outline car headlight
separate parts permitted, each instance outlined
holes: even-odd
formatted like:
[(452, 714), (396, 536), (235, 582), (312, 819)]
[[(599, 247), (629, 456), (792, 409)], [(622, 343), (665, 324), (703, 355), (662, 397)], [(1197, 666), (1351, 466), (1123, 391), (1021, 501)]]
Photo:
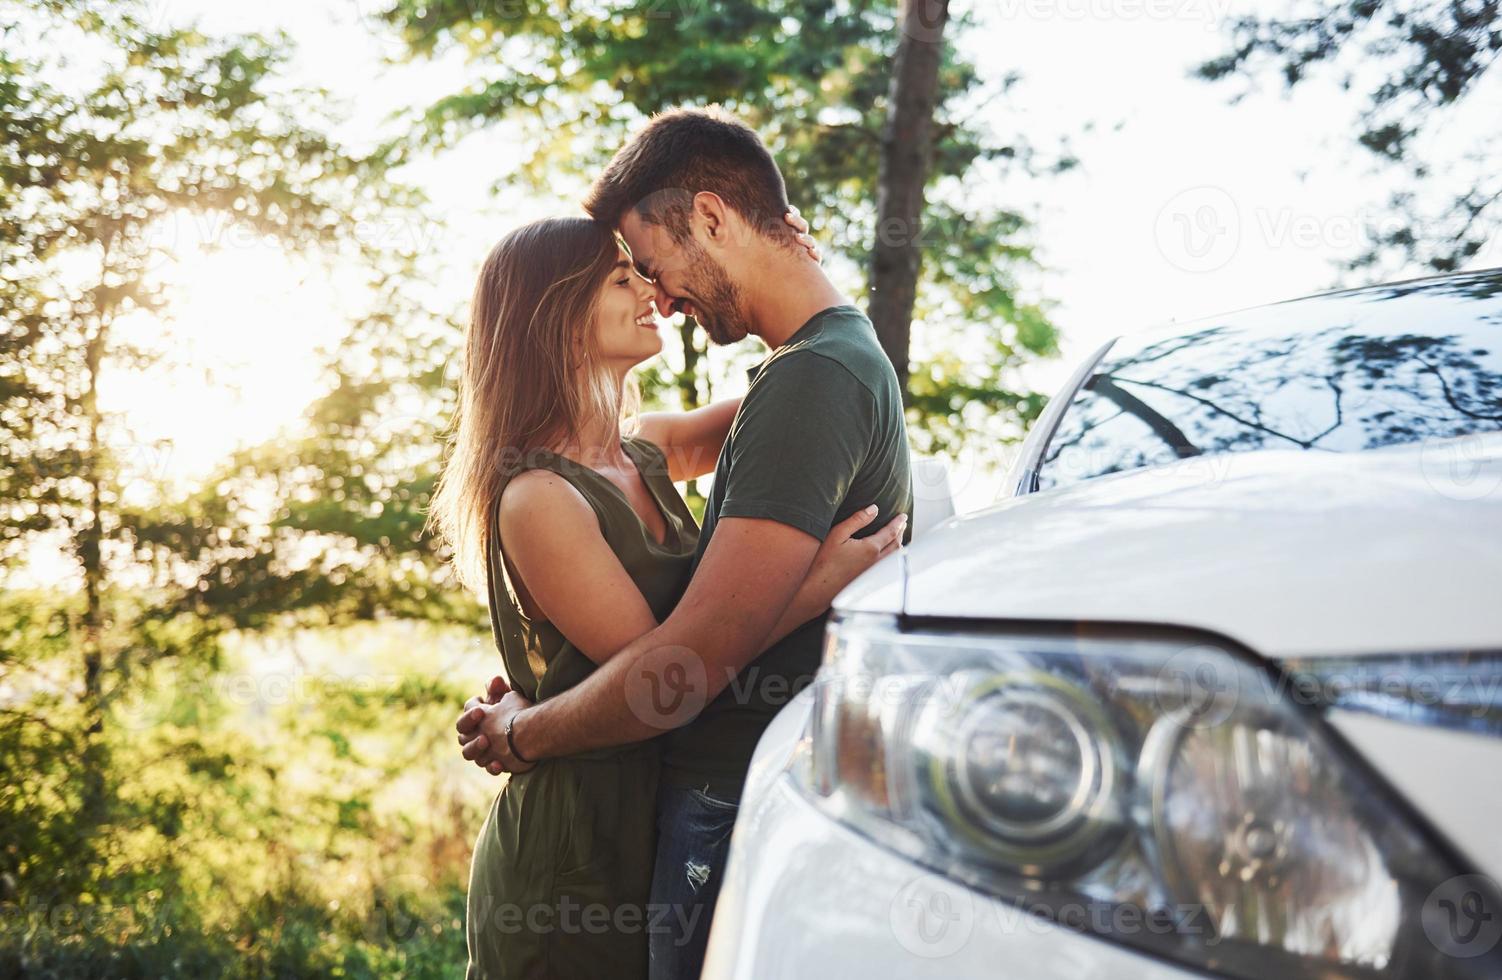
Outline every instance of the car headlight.
[[(814, 800), (831, 815), (929, 868), (1062, 923), (1232, 977), (1502, 977), (1497, 951), (1470, 957), (1435, 941), (1424, 920), (1426, 901), (1465, 871), (1315, 715), (1293, 703), (1268, 668), (1222, 644), (1190, 639), (953, 631), (902, 633), (888, 617), (852, 616), (834, 621), (816, 691), (808, 781)], [(1468, 898), (1470, 911), (1502, 915), (1494, 893)]]

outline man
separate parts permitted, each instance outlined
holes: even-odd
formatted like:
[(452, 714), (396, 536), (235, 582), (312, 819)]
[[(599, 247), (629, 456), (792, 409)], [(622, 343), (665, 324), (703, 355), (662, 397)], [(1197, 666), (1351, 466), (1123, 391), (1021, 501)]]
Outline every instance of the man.
[(650, 940), (653, 978), (698, 977), (743, 782), (755, 744), (776, 711), (812, 680), (819, 663), (825, 618), (811, 621), (756, 656), (798, 588), (831, 526), (873, 503), (887, 519), (912, 510), (909, 460), (898, 381), (869, 320), (846, 300), (795, 240), (782, 218), (788, 207), (783, 180), (768, 150), (750, 128), (717, 110), (675, 110), (658, 116), (619, 153), (593, 187), (584, 207), (599, 221), (617, 227), (641, 273), (656, 283), (658, 313), (694, 315), (715, 343), (728, 344), (754, 333), (774, 350), (757, 368), (718, 461), (691, 582), (677, 608), (661, 626), (623, 649), (577, 686), (536, 706), (514, 694), (468, 709), (458, 722), (466, 756), (493, 770), (523, 771), (538, 760), (651, 738), (668, 731), (658, 808), (659, 843), (651, 906), (677, 910), (667, 921), (685, 924), (687, 935), (655, 931)]

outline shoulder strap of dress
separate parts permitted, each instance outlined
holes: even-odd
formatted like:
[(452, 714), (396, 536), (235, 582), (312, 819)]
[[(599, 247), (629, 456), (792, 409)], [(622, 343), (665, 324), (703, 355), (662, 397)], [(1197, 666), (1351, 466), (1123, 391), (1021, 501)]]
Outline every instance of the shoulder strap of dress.
[[(496, 585), (501, 585), (513, 602), (517, 601), (503, 561), (498, 562), (500, 542), (496, 516), (496, 507), (491, 507), (486, 519), (485, 561), (486, 573), (486, 601), (492, 632), (493, 642), (497, 649), (503, 649), (503, 633), (500, 619)], [(507, 676), (507, 684), (514, 684), (515, 678)], [(507, 668), (503, 659), (502, 668)]]
[(636, 449), (641, 462), (643, 472), (648, 475), (658, 477), (671, 483), (669, 466), (666, 454), (663, 448), (654, 442), (639, 436), (630, 436), (623, 439), (624, 443)]

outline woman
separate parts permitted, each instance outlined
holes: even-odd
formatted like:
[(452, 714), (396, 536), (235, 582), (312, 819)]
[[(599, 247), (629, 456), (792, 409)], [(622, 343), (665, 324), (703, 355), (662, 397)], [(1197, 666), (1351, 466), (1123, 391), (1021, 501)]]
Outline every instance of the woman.
[[(467, 581), (486, 583), (494, 634), (511, 686), (532, 701), (541, 701), (579, 682), (603, 661), (666, 618), (686, 587), (699, 529), (673, 484), (711, 471), (738, 405), (732, 400), (687, 413), (641, 415), (623, 436), (632, 391), (631, 369), (660, 352), (651, 284), (638, 276), (610, 230), (582, 217), (537, 221), (506, 236), (487, 257), (474, 294), (454, 447), (434, 500), (434, 514)], [(469, 977), (644, 977), (647, 965), (647, 902), (654, 856), (658, 746), (649, 742), (558, 759), (510, 778), (497, 796), (475, 846), (468, 899)], [(900, 525), (856, 542), (850, 537), (872, 518), (862, 514), (834, 528), (770, 642), (822, 612), (840, 589), (899, 540)]]

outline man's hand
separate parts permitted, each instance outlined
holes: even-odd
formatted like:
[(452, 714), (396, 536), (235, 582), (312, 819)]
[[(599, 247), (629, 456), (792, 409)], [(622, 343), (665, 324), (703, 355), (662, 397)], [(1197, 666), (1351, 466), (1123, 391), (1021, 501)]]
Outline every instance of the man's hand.
[(467, 759), (494, 775), (504, 772), (520, 773), (534, 768), (535, 763), (523, 763), (512, 756), (505, 734), (506, 726), (513, 716), (533, 705), (526, 698), (510, 690), (502, 678), (493, 678), (485, 696), (470, 699), (456, 724), (461, 753)]

